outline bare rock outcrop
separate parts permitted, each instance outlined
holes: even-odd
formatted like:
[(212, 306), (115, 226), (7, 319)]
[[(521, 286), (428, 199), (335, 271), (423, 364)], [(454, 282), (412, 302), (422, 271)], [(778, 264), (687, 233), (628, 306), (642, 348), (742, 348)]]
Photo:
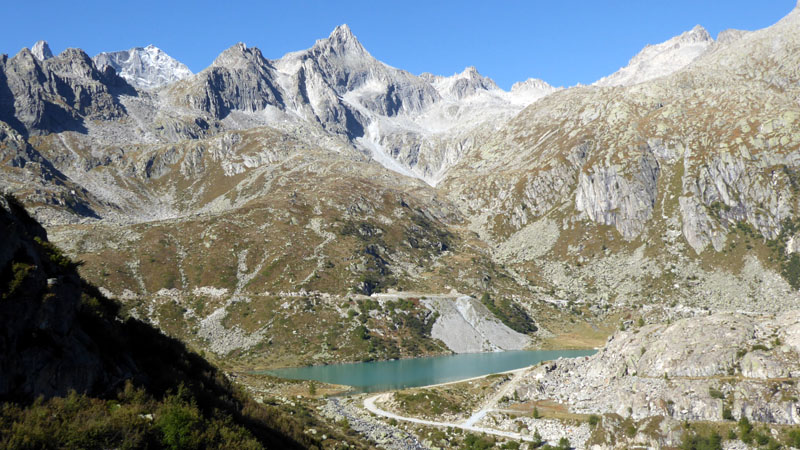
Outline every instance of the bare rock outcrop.
[(679, 320), (672, 325), (647, 325), (636, 329), (616, 333), (598, 353), (585, 359), (561, 360), (543, 365), (532, 373), (529, 383), (518, 391), (526, 399), (553, 399), (568, 405), (572, 410), (589, 413), (615, 413), (636, 419), (654, 416), (665, 416), (680, 420), (700, 420), (721, 421), (726, 409), (736, 419), (744, 416), (761, 423), (800, 424), (800, 404), (797, 400), (798, 388), (785, 380), (800, 377), (800, 347), (797, 346), (800, 312), (792, 311), (772, 316), (757, 317), (731, 313), (722, 313)]

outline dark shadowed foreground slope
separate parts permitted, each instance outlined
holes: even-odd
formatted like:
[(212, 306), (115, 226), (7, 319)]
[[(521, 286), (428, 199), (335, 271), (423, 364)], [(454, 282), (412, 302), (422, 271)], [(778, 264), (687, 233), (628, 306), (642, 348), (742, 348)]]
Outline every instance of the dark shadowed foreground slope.
[(223, 374), (198, 355), (190, 352), (179, 342), (135, 319), (120, 317), (118, 304), (105, 298), (92, 286), (81, 279), (75, 269), (78, 264), (68, 259), (48, 241), (45, 230), (26, 213), (12, 196), (0, 199), (0, 356), (0, 448), (281, 448), (326, 447), (326, 443), (302, 433), (309, 425), (325, 430), (329, 443), (346, 440), (317, 422), (305, 410), (289, 411), (257, 404), (229, 381)]

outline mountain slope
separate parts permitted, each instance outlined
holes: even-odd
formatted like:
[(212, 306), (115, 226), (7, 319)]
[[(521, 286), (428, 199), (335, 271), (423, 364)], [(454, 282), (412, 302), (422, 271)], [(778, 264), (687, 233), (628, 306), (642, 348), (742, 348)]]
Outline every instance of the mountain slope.
[[(119, 316), (120, 305), (103, 297), (96, 289), (81, 279), (76, 270), (77, 266), (48, 241), (46, 233), (13, 197), (0, 197), (0, 229), (6, 238), (0, 253), (1, 312), (0, 397), (4, 402), (0, 417), (0, 444), (10, 448), (47, 446), (92, 448), (125, 445), (140, 447), (192, 447), (202, 443), (204, 448), (306, 448), (313, 446), (330, 448), (345, 441), (358, 447), (358, 443), (302, 412), (306, 419), (291, 417), (295, 413), (259, 405), (240, 391), (217, 369), (179, 343), (140, 321)], [(308, 426), (318, 427), (331, 437), (328, 441), (304, 434)]]
[(691, 30), (657, 45), (648, 45), (638, 54), (632, 58), (627, 66), (614, 73), (595, 82), (596, 86), (627, 86), (641, 83), (656, 78), (668, 75), (684, 68), (698, 57), (712, 48), (714, 41), (704, 28), (698, 25)]
[[(472, 221), (472, 229), (501, 249), (514, 242), (515, 252), (502, 255), (507, 267), (513, 260), (519, 273), (540, 273), (558, 290), (590, 302), (604, 302), (613, 294), (619, 303), (634, 304), (641, 301), (639, 297), (673, 299), (715, 307), (780, 310), (797, 300), (793, 258), (784, 252), (793, 233), (799, 199), (795, 188), (799, 149), (796, 63), (800, 42), (793, 30), (800, 18), (797, 9), (775, 26), (747, 35), (699, 58), (682, 71), (634, 86), (609, 88), (579, 87), (556, 93), (531, 105), (461, 161), (449, 173), (440, 186)], [(632, 266), (628, 276), (640, 280), (628, 286), (607, 264), (611, 255), (625, 256)], [(537, 239), (536, 230), (547, 230), (547, 240)], [(565, 261), (571, 261), (572, 269), (559, 267)], [(548, 256), (534, 260), (525, 254)], [(590, 294), (597, 289), (607, 294)]]

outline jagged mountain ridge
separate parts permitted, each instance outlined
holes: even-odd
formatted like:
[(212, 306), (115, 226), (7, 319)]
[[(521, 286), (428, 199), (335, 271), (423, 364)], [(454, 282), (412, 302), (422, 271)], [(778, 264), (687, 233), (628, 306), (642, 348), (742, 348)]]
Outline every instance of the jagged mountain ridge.
[[(365, 153), (392, 170), (418, 177), (435, 184), (462, 153), (465, 140), (448, 136), (441, 142), (441, 132), (466, 121), (469, 129), (487, 121), (486, 116), (512, 116), (522, 107), (555, 90), (545, 84), (533, 89), (520, 90), (525, 84), (517, 83), (509, 95), (497, 89), (493, 82), (468, 69), (452, 77), (437, 77), (424, 74), (419, 78), (378, 63), (361, 45), (345, 24), (335, 29), (327, 39), (320, 40), (309, 50), (291, 53), (273, 63), (278, 69), (251, 87), (252, 95), (242, 95), (241, 104), (224, 101), (224, 86), (207, 85), (208, 79), (193, 87), (195, 94), (176, 101), (208, 113), (219, 120), (234, 109), (254, 113), (271, 106), (319, 123), (327, 130), (346, 135)], [(596, 83), (600, 85), (631, 84), (679, 70), (714, 42), (700, 26), (659, 45), (649, 46), (632, 59), (630, 66)], [(97, 67), (110, 65), (135, 86), (139, 77), (143, 84), (137, 87), (164, 85), (188, 76), (188, 70), (178, 70), (182, 65), (154, 47), (102, 54), (95, 57)], [(420, 120), (385, 120), (400, 111), (400, 104)], [(452, 99), (460, 100), (472, 93), (482, 100), (459, 102), (456, 115), (452, 104), (435, 100), (438, 93), (439, 100)], [(159, 73), (160, 81), (146, 80), (138, 75), (146, 72), (151, 75)], [(326, 59), (312, 68), (302, 66), (302, 61)], [(258, 53), (262, 61), (255, 64), (274, 65)], [(114, 61), (127, 57), (124, 68)], [(323, 82), (314, 82), (313, 77), (322, 77)], [(227, 86), (241, 87), (228, 80)], [(175, 66), (165, 71), (164, 64)], [(367, 80), (372, 73), (380, 73)], [(37, 46), (46, 45), (42, 40)]]
[[(255, 124), (269, 125), (282, 120), (291, 120), (348, 138), (359, 152), (398, 172), (435, 182), (462, 151), (451, 148), (464, 146), (463, 131), (489, 121), (506, 120), (527, 104), (556, 90), (543, 83), (519, 85), (510, 93), (497, 89), (492, 81), (471, 70), (472, 76), (436, 77), (437, 83), (453, 83), (459, 93), (438, 92), (432, 81), (386, 65), (374, 59), (363, 47), (346, 24), (336, 28), (327, 39), (320, 40), (309, 50), (291, 53), (275, 61), (269, 61), (257, 50), (240, 43), (223, 52), (214, 64), (194, 77), (172, 67), (180, 64), (153, 47), (101, 54), (93, 59), (99, 71), (107, 65), (116, 69), (124, 79), (137, 88), (150, 88), (162, 84), (167, 87), (157, 93), (149, 106), (149, 116), (163, 114), (163, 103), (190, 109), (177, 115), (207, 114), (206, 122), (227, 119), (235, 111), (237, 118), (228, 120), (228, 126), (236, 128), (249, 127)], [(140, 135), (152, 135), (152, 131), (142, 129)], [(173, 117), (170, 122), (192, 120)], [(443, 150), (435, 148), (443, 145), (450, 148)]]

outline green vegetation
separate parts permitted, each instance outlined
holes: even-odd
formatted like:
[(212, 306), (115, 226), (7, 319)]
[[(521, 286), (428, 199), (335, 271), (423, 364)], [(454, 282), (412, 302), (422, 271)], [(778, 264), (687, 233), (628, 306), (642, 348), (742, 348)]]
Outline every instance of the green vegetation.
[(684, 434), (684, 438), (680, 448), (683, 450), (722, 450), (722, 438), (716, 431), (707, 437), (700, 436), (688, 432)]
[(430, 389), (424, 389), (419, 391), (410, 393), (398, 392), (394, 393), (394, 399), (398, 402), (405, 412), (415, 415), (440, 415), (444, 413), (456, 414), (462, 412), (467, 405), (464, 404), (464, 399), (458, 396)]
[(788, 434), (788, 444), (791, 446), (796, 448), (800, 448), (800, 429), (792, 429)]
[(349, 219), (343, 222), (337, 232), (342, 236), (355, 238), (358, 248), (357, 253), (365, 260), (353, 291), (369, 295), (374, 292), (380, 292), (398, 284), (398, 278), (390, 271), (389, 264), (396, 249), (404, 248), (409, 249), (416, 259), (423, 260), (439, 255), (451, 248), (455, 239), (454, 235), (430, 219), (421, 210), (405, 209), (409, 222), (400, 230), (382, 227), (368, 220), (355, 221)]
[(543, 440), (541, 435), (538, 430), (539, 429), (535, 429), (532, 438), (532, 445), (536, 448), (540, 447), (543, 444)]
[(515, 303), (505, 298), (499, 300), (495, 300), (490, 297), (488, 293), (484, 293), (481, 298), (482, 304), (494, 315), (510, 328), (520, 333), (526, 334), (536, 332), (538, 329), (533, 321), (529, 316), (525, 310)]
[(491, 449), (495, 447), (496, 441), (494, 438), (485, 436), (479, 436), (472, 433), (467, 433), (463, 440), (461, 448), (468, 450), (486, 450)]
[(725, 420), (730, 420), (730, 421), (734, 420), (731, 409), (727, 407), (723, 407), (722, 418)]
[(782, 267), (781, 274), (792, 287), (796, 289), (800, 289), (800, 255), (794, 253), (787, 261), (783, 263)]
[(541, 436), (538, 432), (538, 430), (536, 430), (533, 436), (532, 444), (533, 448), (540, 448), (543, 450), (568, 450), (572, 448), (569, 439), (565, 437), (561, 438), (556, 446), (547, 445), (543, 445), (543, 441)]
[(714, 216), (718, 219), (722, 218), (721, 217), (721, 211), (728, 212), (733, 208), (723, 203), (718, 201), (714, 201), (708, 206)]
[(40, 399), (27, 407), (9, 403), (3, 404), (0, 414), (0, 448), (137, 448), (156, 447), (177, 449), (182, 448), (260, 448), (261, 444), (245, 427), (227, 421), (223, 416), (204, 418), (190, 394), (183, 390), (160, 401), (147, 394), (144, 389), (134, 387), (129, 383), (116, 399), (104, 400), (76, 394), (73, 390), (68, 396), (46, 400)]
[(2, 298), (12, 297), (18, 295), (23, 286), (25, 281), (35, 268), (35, 266), (21, 262), (14, 262), (11, 266), (11, 274), (1, 277), (9, 280), (2, 283), (5, 287), (2, 292)]
[(65, 270), (79, 266), (82, 263), (74, 263), (71, 259), (64, 255), (60, 249), (51, 243), (37, 236), (32, 239), (38, 244), (42, 253), (44, 252), (45, 260), (58, 267)]
[[(64, 397), (56, 397), (46, 400), (40, 398), (28, 405), (5, 403), (0, 406), (0, 448), (38, 448), (42, 449), (71, 448), (124, 448), (221, 449), (236, 448), (255, 449), (277, 445), (284, 448), (321, 448), (329, 445), (305, 434), (304, 430), (313, 427), (331, 436), (332, 440), (339, 439), (358, 447), (357, 441), (314, 419), (309, 410), (301, 406), (263, 406), (246, 399), (242, 392), (236, 393), (241, 415), (230, 415), (224, 410), (209, 410), (200, 403), (190, 389), (180, 386), (177, 391), (158, 398), (129, 382), (115, 397), (99, 398), (73, 392)], [(271, 423), (288, 432), (296, 439), (295, 444), (266, 427), (265, 423)]]
[(364, 325), (360, 325), (355, 328), (354, 333), (357, 339), (364, 340), (370, 339), (369, 338), (369, 332), (365, 326)]
[(796, 253), (787, 256), (786, 251), (786, 246), (788, 241), (796, 232), (800, 231), (800, 218), (793, 219), (787, 217), (781, 224), (781, 229), (780, 233), (775, 239), (767, 241), (767, 245), (772, 251), (772, 257), (778, 261), (780, 268), (780, 272), (784, 279), (795, 289), (800, 290), (800, 256)]
[(746, 416), (742, 416), (738, 422), (739, 434), (740, 439), (746, 443), (751, 442), (752, 440), (753, 426), (749, 421)]

